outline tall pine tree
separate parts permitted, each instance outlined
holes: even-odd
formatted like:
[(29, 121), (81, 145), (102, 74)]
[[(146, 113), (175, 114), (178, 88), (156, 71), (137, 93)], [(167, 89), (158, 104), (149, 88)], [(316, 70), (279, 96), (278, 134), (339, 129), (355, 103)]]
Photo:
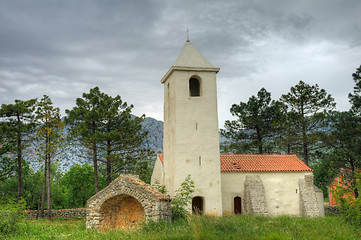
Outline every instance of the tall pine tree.
[(25, 101), (19, 100), (15, 100), (15, 104), (2, 104), (0, 111), (0, 120), (1, 124), (0, 127), (7, 130), (2, 133), (4, 134), (3, 138), (7, 144), (14, 145), (12, 153), (16, 155), (17, 169), (18, 185), (18, 189), (17, 196), (19, 201), (22, 196), (23, 186), (22, 167), (23, 153), (23, 149), (27, 146), (27, 142), (31, 140), (30, 134), (34, 131), (36, 124), (34, 118), (35, 118), (34, 114), (36, 99), (32, 99)]

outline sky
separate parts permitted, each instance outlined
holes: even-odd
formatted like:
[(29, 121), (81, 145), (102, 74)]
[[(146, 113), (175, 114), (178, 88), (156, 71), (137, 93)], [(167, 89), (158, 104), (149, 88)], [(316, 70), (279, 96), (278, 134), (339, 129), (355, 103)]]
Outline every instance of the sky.
[(163, 87), (160, 80), (176, 60), (187, 38), (188, 28), (190, 41), (214, 66), (221, 69), (217, 76), (219, 125), (222, 129), (225, 121), (233, 118), (229, 111), (232, 104), (246, 102), (263, 87), (272, 94), (272, 99), (277, 100), (301, 80), (311, 85), (317, 84), (334, 97), (338, 110), (345, 111), (349, 109), (348, 94), (353, 91), (354, 83), (351, 75), (361, 64), (361, 0), (255, 0), (251, 1), (241, 0), (216, 1), (210, 0), (185, 0), (181, 1), (163, 0), (15, 0), (0, 0), (0, 104), (13, 103), (15, 99), (26, 100), (33, 98), (41, 99), (45, 93), (62, 112), (75, 106), (75, 100), (96, 86), (103, 92), (113, 96), (120, 95), (123, 101), (134, 105), (133, 114), (163, 120)]

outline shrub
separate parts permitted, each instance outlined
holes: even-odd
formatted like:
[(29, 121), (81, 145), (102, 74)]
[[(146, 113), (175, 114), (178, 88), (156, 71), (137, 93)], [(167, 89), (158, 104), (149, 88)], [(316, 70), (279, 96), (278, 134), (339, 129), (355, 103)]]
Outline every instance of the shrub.
[[(355, 199), (353, 199), (353, 195), (348, 192), (349, 190), (345, 188), (339, 187), (338, 186), (334, 192), (334, 194), (336, 199), (337, 205), (338, 203), (340, 213), (345, 217), (346, 221), (353, 224), (361, 226), (361, 196)], [(355, 177), (356, 181), (355, 188), (357, 188), (360, 194), (361, 186), (361, 174), (360, 172), (356, 172)]]
[(25, 208), (26, 210), (26, 204), (25, 200), (15, 201), (10, 200), (6, 203), (2, 205), (1, 204), (0, 213), (0, 237), (3, 235), (8, 235), (13, 234), (20, 230), (19, 226), (24, 219), (25, 219), (26, 215)]
[(185, 180), (186, 181), (182, 182), (180, 188), (176, 190), (176, 193), (171, 202), (172, 210), (172, 220), (174, 220), (178, 218), (184, 218), (187, 214), (187, 207), (191, 202), (192, 198), (192, 194), (194, 191), (195, 186), (194, 185), (194, 181), (190, 179), (192, 178), (188, 175)]

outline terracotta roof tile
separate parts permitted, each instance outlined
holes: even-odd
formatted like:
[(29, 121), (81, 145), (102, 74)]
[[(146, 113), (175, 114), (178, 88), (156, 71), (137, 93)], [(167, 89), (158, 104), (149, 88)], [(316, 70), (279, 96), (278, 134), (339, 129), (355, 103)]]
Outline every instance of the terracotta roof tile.
[(162, 164), (163, 165), (164, 165), (164, 161), (163, 154), (162, 153), (158, 153), (158, 156)]
[[(265, 154), (261, 155), (253, 154), (221, 154), (220, 157), (221, 168), (221, 172), (290, 172), (313, 171), (308, 166), (295, 155), (280, 155), (276, 154), (270, 155)], [(158, 154), (158, 155), (163, 165), (164, 163), (163, 154)]]

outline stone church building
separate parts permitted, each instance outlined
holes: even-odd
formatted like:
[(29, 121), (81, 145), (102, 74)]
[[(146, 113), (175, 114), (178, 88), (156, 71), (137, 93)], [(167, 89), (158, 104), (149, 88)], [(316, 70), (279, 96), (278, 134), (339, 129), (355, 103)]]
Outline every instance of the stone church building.
[(220, 154), (217, 104), (217, 96), (216, 75), (220, 69), (215, 67), (187, 40), (179, 56), (173, 65), (160, 81), (164, 86), (164, 131), (163, 154), (158, 154), (152, 177), (152, 184), (157, 180), (168, 189), (168, 194), (172, 197), (185, 179), (189, 174), (196, 185), (192, 205), (188, 208), (203, 214), (220, 216), (222, 215), (239, 213), (269, 215), (295, 215), (318, 216), (324, 215), (323, 206), (323, 194), (313, 183), (313, 170), (306, 165), (295, 155), (227, 155)]

